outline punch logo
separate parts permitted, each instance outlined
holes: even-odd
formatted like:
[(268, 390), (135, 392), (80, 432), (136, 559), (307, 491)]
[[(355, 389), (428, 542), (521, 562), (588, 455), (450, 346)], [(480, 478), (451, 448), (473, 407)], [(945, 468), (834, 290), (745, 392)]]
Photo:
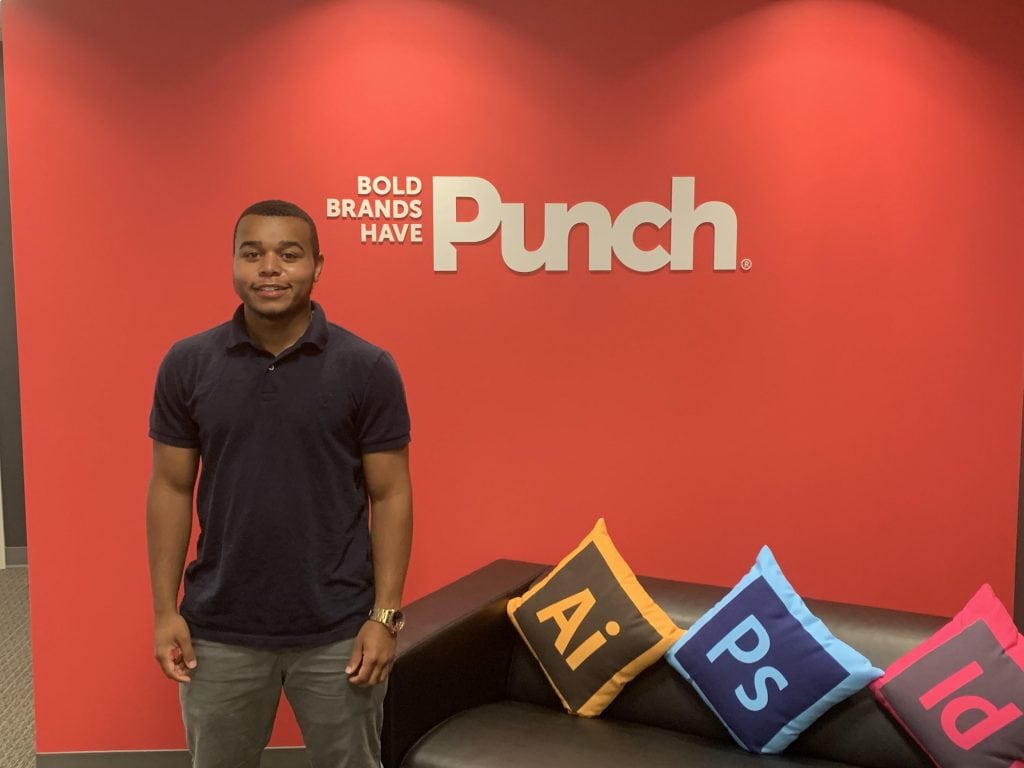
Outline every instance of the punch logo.
[[(587, 268), (592, 272), (609, 272), (616, 262), (633, 271), (647, 273), (665, 269), (684, 273), (694, 269), (694, 237), (699, 226), (710, 225), (714, 230), (712, 269), (718, 273), (751, 269), (750, 259), (737, 260), (737, 215), (731, 206), (718, 200), (696, 204), (694, 177), (672, 177), (670, 204), (642, 201), (627, 206), (614, 217), (607, 207), (593, 201), (543, 204), (544, 237), (537, 249), (527, 249), (525, 242), (526, 204), (503, 201), (497, 188), (488, 180), (473, 176), (436, 176), (432, 178), (433, 267), (436, 272), (457, 272), (459, 260), (458, 246), (484, 242), (499, 232), (502, 257), (508, 268), (517, 273), (569, 271), (569, 242), (571, 230), (581, 225), (587, 230), (588, 246)], [(423, 243), (423, 181), (417, 176), (356, 176), (356, 197), (326, 199), (327, 218), (359, 221), (361, 243), (398, 245)], [(669, 246), (640, 247), (636, 241), (637, 230), (646, 224), (658, 230), (668, 228)], [(459, 218), (459, 201), (471, 201), (476, 209), (471, 218)]]
[[(434, 271), (457, 271), (457, 244), (480, 242), (489, 238), (500, 228), (503, 260), (512, 271), (527, 273), (539, 270), (560, 272), (569, 270), (568, 247), (570, 230), (578, 224), (585, 225), (589, 232), (589, 269), (593, 272), (606, 272), (612, 269), (613, 258), (636, 272), (652, 272), (667, 266), (674, 271), (693, 270), (695, 230), (702, 224), (712, 224), (715, 230), (714, 267), (716, 271), (736, 270), (737, 219), (734, 210), (724, 202), (711, 201), (695, 206), (694, 177), (677, 177), (672, 179), (671, 207), (651, 202), (637, 202), (627, 207), (613, 220), (607, 208), (595, 202), (580, 202), (570, 207), (564, 203), (547, 203), (544, 207), (545, 236), (540, 248), (530, 251), (524, 244), (525, 204), (503, 202), (496, 188), (487, 180), (476, 177), (433, 177)], [(669, 251), (662, 246), (642, 250), (636, 243), (633, 235), (641, 224), (648, 224), (660, 229), (671, 222), (671, 238)], [(459, 198), (468, 198), (476, 203), (479, 213), (470, 221), (458, 221), (455, 206)]]

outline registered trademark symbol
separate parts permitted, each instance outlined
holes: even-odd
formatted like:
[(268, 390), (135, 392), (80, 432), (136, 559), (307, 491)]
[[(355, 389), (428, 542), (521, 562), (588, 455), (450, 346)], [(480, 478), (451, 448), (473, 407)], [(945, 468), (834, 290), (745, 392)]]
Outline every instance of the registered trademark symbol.
[(749, 271), (752, 267), (752, 261), (749, 259), (743, 259), (740, 263), (741, 269), (744, 271)]

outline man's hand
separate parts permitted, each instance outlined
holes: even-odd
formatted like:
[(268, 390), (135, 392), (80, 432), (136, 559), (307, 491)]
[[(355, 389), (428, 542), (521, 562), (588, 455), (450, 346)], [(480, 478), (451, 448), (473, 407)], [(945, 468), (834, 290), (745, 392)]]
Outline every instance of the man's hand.
[(157, 617), (155, 624), (155, 657), (165, 676), (178, 682), (190, 682), (189, 672), (197, 667), (197, 663), (192, 646), (190, 633), (187, 624), (180, 614), (174, 613)]
[(363, 687), (372, 686), (385, 681), (389, 674), (396, 652), (397, 640), (386, 626), (377, 621), (367, 620), (355, 638), (352, 655), (348, 665), (345, 670), (351, 683)]

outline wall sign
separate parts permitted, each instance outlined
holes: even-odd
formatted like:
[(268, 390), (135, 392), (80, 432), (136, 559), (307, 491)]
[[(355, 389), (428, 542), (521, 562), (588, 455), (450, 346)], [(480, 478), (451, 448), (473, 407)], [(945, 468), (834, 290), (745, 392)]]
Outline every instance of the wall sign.
[[(614, 217), (607, 207), (596, 202), (544, 203), (544, 237), (540, 246), (532, 250), (525, 247), (525, 203), (504, 202), (496, 186), (484, 178), (472, 176), (436, 176), (432, 178), (433, 265), (435, 273), (458, 271), (458, 245), (484, 242), (500, 230), (502, 258), (510, 269), (520, 273), (569, 271), (569, 234), (576, 225), (585, 225), (589, 236), (589, 272), (609, 272), (615, 260), (635, 272), (653, 272), (668, 267), (672, 271), (693, 271), (695, 229), (705, 223), (714, 226), (713, 270), (734, 272), (737, 268), (737, 214), (725, 201), (695, 202), (695, 177), (672, 177), (669, 206), (647, 201), (632, 203)], [(423, 181), (417, 177), (358, 176), (355, 198), (326, 198), (327, 219), (359, 220), (361, 243), (423, 244)], [(644, 223), (659, 229), (670, 225), (670, 245), (642, 248), (635, 243), (634, 232)], [(477, 211), (472, 218), (459, 220), (457, 209), (459, 199), (473, 200)], [(752, 267), (748, 259), (738, 264), (743, 271)]]

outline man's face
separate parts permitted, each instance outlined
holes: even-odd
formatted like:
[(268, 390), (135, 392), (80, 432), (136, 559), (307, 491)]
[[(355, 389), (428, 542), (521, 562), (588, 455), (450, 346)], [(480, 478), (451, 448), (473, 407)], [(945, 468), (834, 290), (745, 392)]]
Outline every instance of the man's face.
[(309, 226), (302, 218), (249, 215), (242, 218), (237, 229), (233, 262), (233, 279), (236, 292), (249, 312), (267, 319), (288, 319), (306, 310), (313, 285), (319, 278), (323, 263), (321, 255), (312, 252)]

